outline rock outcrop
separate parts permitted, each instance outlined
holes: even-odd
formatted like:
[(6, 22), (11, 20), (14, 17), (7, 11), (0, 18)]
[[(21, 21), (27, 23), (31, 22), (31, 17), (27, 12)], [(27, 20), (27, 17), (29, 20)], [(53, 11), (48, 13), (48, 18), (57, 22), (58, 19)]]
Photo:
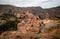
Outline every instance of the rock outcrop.
[(24, 14), (20, 14), (21, 17), (24, 17), (21, 22), (17, 24), (17, 28), (19, 32), (20, 31), (24, 33), (29, 31), (32, 32), (37, 32), (37, 34), (40, 30), (40, 26), (42, 22), (39, 18), (38, 16), (35, 16), (31, 13), (28, 12)]
[[(60, 36), (60, 34), (59, 34), (60, 32), (59, 31), (60, 31), (60, 20), (57, 19), (57, 20), (54, 19), (54, 17), (52, 17), (52, 16), (55, 16), (54, 11), (56, 10), (54, 9), (50, 11), (50, 10), (48, 10), (45, 13), (44, 10), (41, 8), (40, 7), (35, 7), (35, 8), (32, 7), (32, 8), (29, 7), (29, 8), (17, 8), (13, 6), (5, 6), (5, 7), (4, 6), (0, 6), (1, 8), (0, 8), (0, 12), (1, 14), (0, 14), (0, 23), (2, 26), (0, 26), (0, 29), (4, 29), (6, 31), (0, 30), (3, 31), (2, 34), (0, 35), (0, 39), (53, 39), (53, 38), (57, 38), (57, 39), (60, 38), (59, 36)], [(9, 27), (13, 27), (15, 31), (9, 31), (9, 29), (12, 30), (12, 28)], [(49, 15), (53, 14), (52, 16)], [(56, 11), (56, 13), (59, 11)], [(52, 17), (52, 19), (49, 18)], [(15, 30), (15, 28), (18, 28)], [(40, 18), (42, 17), (43, 19)], [(50, 13), (51, 11), (52, 13)], [(35, 16), (34, 14), (36, 14)], [(14, 14), (12, 15), (12, 14)], [(40, 16), (42, 16), (40, 17)], [(5, 24), (3, 25), (3, 24)], [(12, 7), (12, 8), (11, 8)], [(60, 9), (59, 9), (60, 10)], [(4, 12), (3, 12), (4, 11)], [(26, 11), (27, 11), (27, 12)], [(53, 12), (52, 11), (53, 11)], [(57, 15), (56, 15), (57, 16)], [(8, 22), (7, 22), (8, 21)], [(5, 23), (6, 23), (6, 24)], [(8, 30), (8, 31), (7, 31)], [(53, 37), (52, 37), (53, 36)]]

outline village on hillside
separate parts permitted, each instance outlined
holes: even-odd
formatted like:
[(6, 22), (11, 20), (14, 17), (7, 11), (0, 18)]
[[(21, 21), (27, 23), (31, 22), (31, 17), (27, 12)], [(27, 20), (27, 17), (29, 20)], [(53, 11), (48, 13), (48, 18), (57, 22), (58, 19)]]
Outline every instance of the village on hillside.
[(0, 34), (0, 39), (52, 39), (56, 37), (57, 39), (57, 35), (59, 39), (60, 37), (58, 36), (60, 36), (59, 32), (60, 30), (60, 26), (59, 28), (60, 24), (60, 20), (56, 19), (58, 18), (54, 19), (51, 19), (49, 13), (46, 12), (44, 16), (44, 19), (41, 19), (39, 16), (35, 15), (28, 11), (21, 13), (7, 14), (0, 15), (0, 26), (1, 32), (0, 30), (1, 36)]

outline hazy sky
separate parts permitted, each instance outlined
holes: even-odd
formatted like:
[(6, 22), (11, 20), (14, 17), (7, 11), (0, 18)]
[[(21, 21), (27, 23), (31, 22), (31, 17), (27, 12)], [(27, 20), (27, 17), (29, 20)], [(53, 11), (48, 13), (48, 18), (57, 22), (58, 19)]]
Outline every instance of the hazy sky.
[(20, 7), (26, 7), (37, 6), (41, 6), (43, 8), (49, 8), (57, 6), (60, 6), (60, 0), (0, 0), (0, 4), (7, 4), (14, 5)]

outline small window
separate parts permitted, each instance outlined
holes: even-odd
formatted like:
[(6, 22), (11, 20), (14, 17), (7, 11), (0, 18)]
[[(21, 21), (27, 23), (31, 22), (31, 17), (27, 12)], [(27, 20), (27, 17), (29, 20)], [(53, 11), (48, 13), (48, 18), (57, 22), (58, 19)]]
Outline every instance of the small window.
[(40, 18), (35, 18), (38, 20)]
[(37, 39), (39, 39), (39, 37), (34, 38)]
[(22, 37), (20, 36), (16, 36), (16, 38), (14, 39), (22, 39)]
[(33, 37), (30, 37), (30, 39), (33, 39)]
[(33, 27), (33, 25), (30, 26)]

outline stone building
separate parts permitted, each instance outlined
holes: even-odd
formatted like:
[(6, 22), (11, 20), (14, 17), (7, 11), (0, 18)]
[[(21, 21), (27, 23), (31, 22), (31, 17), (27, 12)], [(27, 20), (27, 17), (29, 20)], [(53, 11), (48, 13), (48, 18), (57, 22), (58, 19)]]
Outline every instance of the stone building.
[(40, 31), (39, 27), (40, 29), (40, 25), (42, 22), (43, 21), (39, 20), (39, 17), (34, 15), (31, 13), (28, 12), (24, 14), (21, 14), (21, 18), (22, 17), (26, 16), (26, 18), (22, 19), (21, 23), (18, 23), (17, 26), (17, 30), (24, 33), (29, 32), (34, 32), (38, 33)]

